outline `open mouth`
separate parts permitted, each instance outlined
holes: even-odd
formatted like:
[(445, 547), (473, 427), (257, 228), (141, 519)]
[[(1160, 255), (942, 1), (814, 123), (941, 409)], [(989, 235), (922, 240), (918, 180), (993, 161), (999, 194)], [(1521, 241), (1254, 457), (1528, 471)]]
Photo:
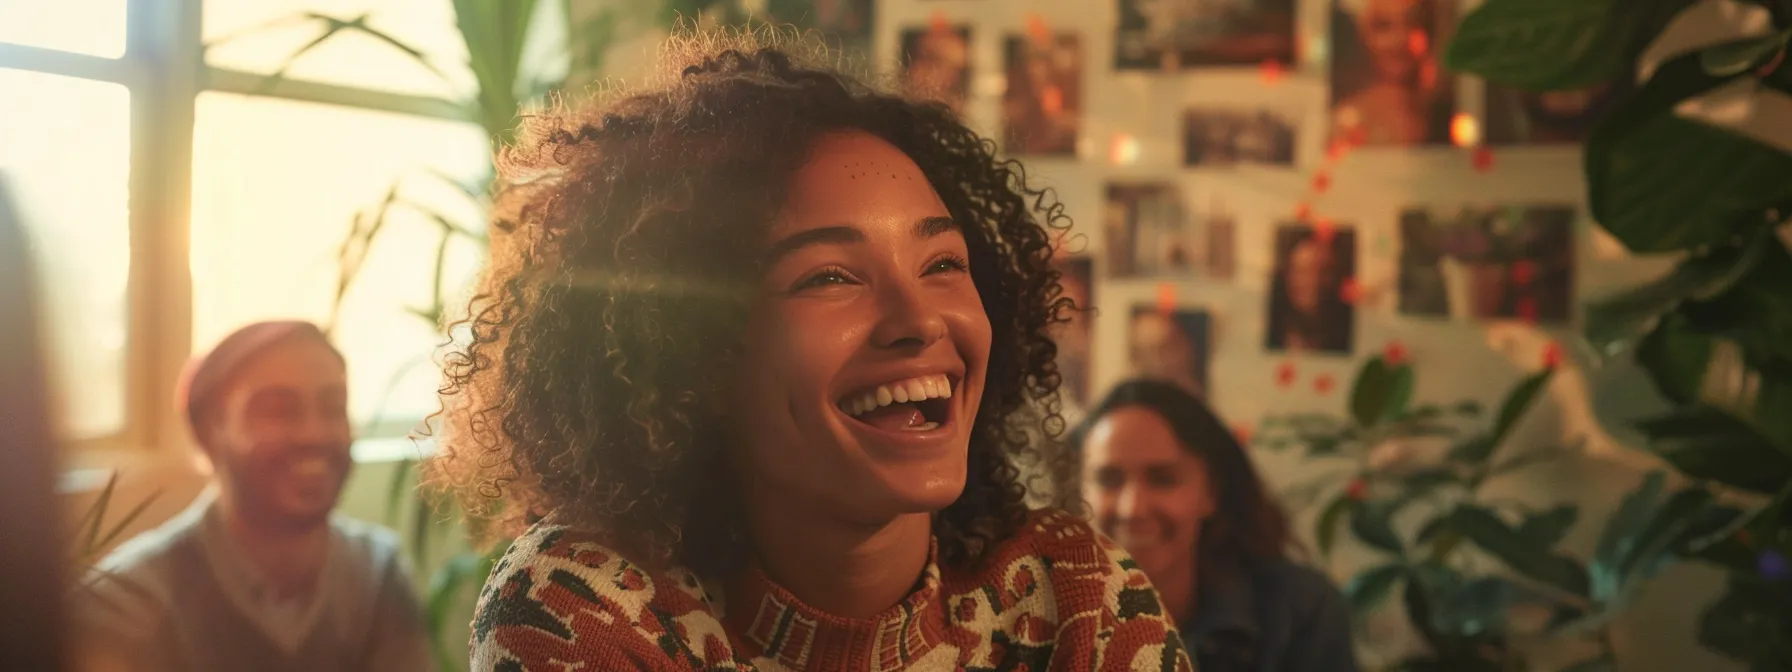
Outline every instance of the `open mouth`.
[(850, 393), (837, 402), (840, 409), (856, 420), (887, 431), (901, 431), (922, 432), (942, 427), (950, 421), (949, 403), (956, 381), (944, 374), (932, 374), (888, 383)]

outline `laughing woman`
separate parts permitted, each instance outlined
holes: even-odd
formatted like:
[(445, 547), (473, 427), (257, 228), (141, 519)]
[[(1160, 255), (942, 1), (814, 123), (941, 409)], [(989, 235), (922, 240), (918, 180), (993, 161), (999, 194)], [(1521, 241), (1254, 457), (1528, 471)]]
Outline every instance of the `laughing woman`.
[(1051, 269), (1050, 226), (1059, 209), (944, 107), (884, 94), (777, 50), (719, 47), (708, 38), (681, 42), (696, 52), (654, 88), (626, 94), (594, 107), (531, 118), (504, 157), (492, 261), (472, 307), (471, 342), (448, 361), (443, 449), (432, 473), (471, 495), (470, 510), (497, 511), (497, 524), (532, 522), (489, 577), (473, 625), (475, 670), (982, 670), (1191, 670), (1191, 665), (1154, 589), (1117, 547), (1062, 510), (1028, 511), (1017, 461), (1075, 468), (1029, 445), (1029, 437), (1057, 424), (1057, 375), (1047, 329), (1068, 306)]

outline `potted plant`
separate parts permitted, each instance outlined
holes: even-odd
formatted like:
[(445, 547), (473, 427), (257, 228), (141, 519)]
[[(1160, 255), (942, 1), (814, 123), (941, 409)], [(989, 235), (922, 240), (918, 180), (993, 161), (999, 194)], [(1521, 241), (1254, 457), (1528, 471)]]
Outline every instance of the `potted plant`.
[(1784, 116), (1769, 112), (1792, 103), (1792, 68), (1787, 65), (1787, 42), (1792, 33), (1792, 4), (1782, 0), (1567, 0), (1488, 0), (1464, 18), (1444, 56), (1450, 68), (1528, 91), (1566, 91), (1630, 78), (1642, 84), (1596, 124), (1584, 144), (1584, 163), (1590, 208), (1597, 223), (1634, 254), (1680, 254), (1679, 266), (1665, 276), (1586, 307), (1584, 339), (1602, 357), (1632, 357), (1674, 410), (1636, 422), (1653, 450), (1689, 478), (1750, 502), (1721, 530), (1691, 545), (1695, 556), (1730, 571), (1729, 589), (1703, 612), (1698, 637), (1705, 646), (1759, 669), (1792, 668), (1792, 520), (1792, 295), (1792, 261), (1787, 224), (1792, 213), (1792, 147), (1773, 131), (1785, 126)]

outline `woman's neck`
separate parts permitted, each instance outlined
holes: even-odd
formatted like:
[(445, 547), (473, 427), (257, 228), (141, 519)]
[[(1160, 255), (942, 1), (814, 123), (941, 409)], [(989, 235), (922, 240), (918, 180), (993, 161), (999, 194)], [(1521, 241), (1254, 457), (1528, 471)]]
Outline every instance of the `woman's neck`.
[(825, 509), (813, 506), (780, 505), (759, 497), (760, 501), (748, 506), (747, 523), (762, 571), (766, 577), (811, 607), (836, 616), (858, 619), (870, 618), (896, 605), (910, 592), (926, 567), (931, 541), (931, 516), (925, 513), (905, 514), (878, 524), (844, 522), (817, 514)]

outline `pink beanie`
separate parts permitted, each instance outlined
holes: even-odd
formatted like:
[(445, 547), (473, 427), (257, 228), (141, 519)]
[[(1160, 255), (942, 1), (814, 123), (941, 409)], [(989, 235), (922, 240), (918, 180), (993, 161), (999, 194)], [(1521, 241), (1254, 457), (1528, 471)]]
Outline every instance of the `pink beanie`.
[(303, 321), (269, 321), (250, 324), (228, 335), (209, 352), (196, 356), (188, 362), (178, 382), (175, 397), (176, 411), (184, 416), (194, 437), (198, 438), (201, 412), (211, 404), (241, 367), (269, 347), (294, 337), (311, 338), (328, 347), (341, 359), (341, 354), (317, 326)]

